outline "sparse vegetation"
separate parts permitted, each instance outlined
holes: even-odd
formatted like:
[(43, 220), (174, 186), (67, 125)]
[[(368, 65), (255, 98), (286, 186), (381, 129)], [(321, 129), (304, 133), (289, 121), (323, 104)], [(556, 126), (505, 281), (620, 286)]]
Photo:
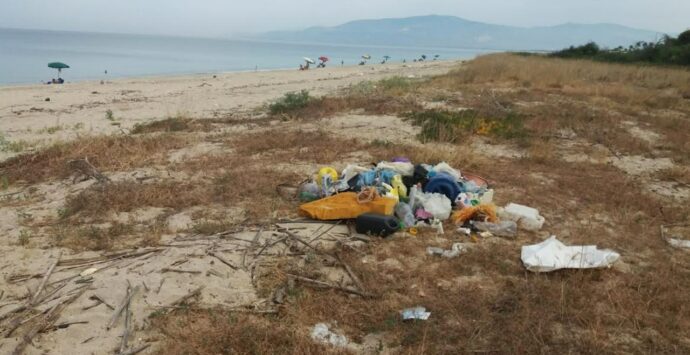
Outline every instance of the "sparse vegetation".
[(110, 121), (115, 121), (115, 117), (113, 111), (109, 109), (107, 109), (105, 114), (105, 118)]
[(525, 138), (526, 132), (522, 118), (516, 114), (510, 113), (501, 118), (491, 117), (485, 117), (473, 110), (464, 110), (451, 112), (447, 111), (428, 110), (424, 111), (408, 113), (407, 117), (416, 125), (421, 126), (422, 130), (419, 136), (420, 141), (424, 142), (437, 141), (453, 143), (459, 143), (464, 139), (474, 134), (507, 138)]
[(287, 93), (281, 98), (277, 100), (269, 105), (269, 110), (271, 114), (275, 115), (284, 114), (288, 114), (297, 110), (305, 108), (313, 98), (310, 95), (309, 91), (303, 90), (299, 92), (291, 92)]

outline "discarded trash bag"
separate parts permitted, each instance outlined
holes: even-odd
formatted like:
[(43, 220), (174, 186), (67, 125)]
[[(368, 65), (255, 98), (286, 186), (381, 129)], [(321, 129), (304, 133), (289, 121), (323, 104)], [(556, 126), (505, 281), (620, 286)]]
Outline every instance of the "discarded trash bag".
[(425, 211), (429, 213), (435, 218), (441, 220), (449, 219), (452, 209), (451, 201), (445, 195), (437, 193), (415, 193), (414, 199), (415, 206), (421, 206)]
[(457, 181), (461, 178), (461, 173), (457, 170), (453, 168), (448, 164), (445, 162), (441, 162), (433, 167), (433, 168), (430, 172), (429, 177), (433, 177), (437, 175), (442, 173), (450, 176), (455, 180), (453, 181)]
[(496, 213), (496, 206), (492, 204), (481, 204), (477, 206), (467, 207), (455, 212), (453, 215), (453, 219), (455, 223), (461, 225), (470, 220), (475, 219), (479, 217), (483, 217), (481, 221), (486, 221), (496, 223), (498, 220)]
[(431, 313), (426, 311), (426, 307), (417, 307), (405, 309), (400, 312), (403, 320), (426, 320), (430, 317)]
[(409, 162), (380, 162), (376, 167), (377, 170), (391, 170), (400, 175), (405, 176), (413, 176), (414, 172), (414, 165)]
[(386, 237), (394, 233), (400, 229), (398, 221), (396, 217), (370, 213), (366, 213), (357, 217), (356, 222), (356, 229), (357, 233), (371, 235), (377, 235), (385, 238)]
[(452, 176), (445, 173), (440, 173), (431, 178), (428, 182), (424, 188), (424, 192), (437, 193), (443, 194), (451, 201), (455, 201), (461, 191), (461, 188), (456, 179)]
[(516, 222), (512, 221), (503, 221), (498, 223), (486, 222), (474, 222), (473, 225), (480, 231), (486, 231), (496, 236), (503, 237), (515, 237), (517, 234), (517, 226)]
[(347, 347), (349, 341), (344, 335), (338, 334), (329, 329), (329, 326), (325, 323), (317, 323), (313, 328), (311, 334), (312, 339), (321, 343), (328, 344), (337, 347)]
[(393, 215), (395, 206), (397, 201), (393, 199), (382, 197), (375, 198), (374, 200), (364, 203), (357, 203), (357, 194), (353, 192), (345, 192), (326, 198), (304, 204), (300, 206), (300, 213), (313, 219), (324, 220), (353, 219), (364, 213), (374, 213), (384, 215)]
[(502, 220), (511, 220), (517, 222), (521, 228), (532, 231), (536, 231), (541, 229), (545, 221), (545, 218), (541, 216), (538, 210), (530, 207), (513, 203), (509, 203), (505, 208), (498, 210), (498, 217)]
[(576, 269), (599, 268), (609, 267), (619, 259), (620, 255), (616, 252), (608, 249), (600, 250), (595, 245), (581, 246), (567, 246), (560, 242), (555, 236), (551, 236), (550, 238), (541, 243), (522, 247), (521, 258), (523, 263), (528, 270), (534, 272), (549, 272), (565, 268)]
[(447, 258), (454, 258), (467, 251), (467, 246), (461, 243), (453, 243), (451, 250), (445, 250), (441, 248), (435, 247), (427, 247), (427, 254), (441, 256)]

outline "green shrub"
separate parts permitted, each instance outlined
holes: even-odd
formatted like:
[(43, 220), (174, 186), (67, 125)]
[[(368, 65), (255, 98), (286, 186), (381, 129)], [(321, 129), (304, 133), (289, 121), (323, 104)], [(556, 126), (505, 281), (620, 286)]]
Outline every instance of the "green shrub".
[(291, 92), (287, 93), (281, 98), (277, 100), (269, 105), (269, 109), (270, 113), (274, 115), (281, 114), (285, 114), (304, 108), (309, 104), (312, 99), (310, 96), (309, 91), (303, 90), (299, 92)]

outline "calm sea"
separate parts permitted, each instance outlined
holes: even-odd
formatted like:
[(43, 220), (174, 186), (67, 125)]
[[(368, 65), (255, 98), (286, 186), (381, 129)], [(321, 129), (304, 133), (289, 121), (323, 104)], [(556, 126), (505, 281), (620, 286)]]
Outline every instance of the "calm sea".
[(92, 33), (30, 30), (0, 29), (0, 84), (39, 83), (58, 76), (56, 71), (47, 67), (47, 63), (57, 61), (70, 65), (70, 69), (63, 70), (62, 76), (66, 81), (93, 80), (112, 78), (157, 75), (184, 74), (291, 68), (297, 68), (305, 56), (315, 59), (324, 55), (332, 58), (328, 65), (341, 65), (341, 60), (347, 65), (357, 64), (361, 55), (368, 54), (372, 56), (371, 64), (380, 62), (383, 56), (388, 55), (391, 62), (411, 61), (425, 54), (430, 58), (438, 54), (440, 59), (471, 58), (483, 52), (472, 50), (437, 48), (414, 48), (272, 43), (234, 40)]

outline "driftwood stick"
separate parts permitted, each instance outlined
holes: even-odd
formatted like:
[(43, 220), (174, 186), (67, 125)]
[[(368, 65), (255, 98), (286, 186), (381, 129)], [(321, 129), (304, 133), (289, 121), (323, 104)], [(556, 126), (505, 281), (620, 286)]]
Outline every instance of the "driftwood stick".
[(30, 303), (31, 305), (35, 305), (38, 300), (38, 298), (55, 268), (59, 262), (62, 252), (59, 252), (57, 257), (55, 261), (51, 264), (40, 284), (32, 298)]
[(69, 298), (58, 303), (45, 313), (44, 318), (33, 328), (24, 335), (21, 342), (16, 347), (12, 353), (12, 355), (19, 355), (23, 353), (25, 349), (32, 341), (35, 336), (42, 331), (52, 326), (59, 317), (63, 309), (68, 305), (80, 297), (85, 291), (85, 289), (83, 289), (78, 293)]
[(166, 279), (165, 277), (163, 278), (162, 278), (156, 291), (156, 294), (159, 294), (164, 283)]
[(314, 242), (314, 241), (319, 239), (322, 236), (330, 231), (341, 223), (340, 219), (337, 223), (333, 224), (323, 232), (310, 240), (309, 243)]
[(172, 303), (171, 306), (176, 306), (184, 303), (191, 298), (192, 298), (200, 294), (204, 287), (205, 286), (201, 286), (184, 296)]
[[(262, 233), (263, 229), (263, 227), (261, 227), (257, 232), (252, 241), (252, 247), (255, 248), (256, 246), (261, 233)], [(243, 253), (242, 258), (242, 268), (246, 270), (246, 256), (249, 249), (250, 248), (246, 248)]]
[(311, 245), (303, 240), (298, 236), (290, 231), (286, 229), (285, 232), (290, 238), (302, 244), (319, 253), (321, 252), (315, 247)]
[(129, 335), (130, 314), (130, 307), (131, 299), (129, 299), (124, 310), (125, 314), (125, 324), (121, 340), (121, 344), (120, 346), (119, 353), (123, 353), (127, 348), (127, 344)]
[(146, 349), (150, 346), (150, 344), (146, 344), (137, 348), (131, 349), (125, 352), (120, 352), (120, 354), (118, 355), (134, 355)]
[(230, 262), (212, 251), (208, 251), (207, 254), (217, 259), (234, 270), (238, 270), (239, 268), (235, 265)]
[(138, 292), (139, 288), (138, 284), (132, 291), (127, 293), (127, 294), (121, 303), (114, 312), (106, 328), (108, 330), (112, 328), (119, 318), (120, 315), (125, 308), (129, 303), (132, 297)]
[(339, 262), (343, 267), (348, 274), (359, 290), (365, 291), (365, 289), (361, 281), (353, 271), (348, 264), (343, 261), (339, 253), (335, 253), (337, 259)]
[(89, 299), (91, 299), (96, 300), (105, 305), (112, 310), (116, 309), (115, 308), (104, 300), (104, 299), (99, 296), (95, 294), (89, 297)]
[(358, 295), (367, 298), (371, 298), (375, 297), (375, 295), (358, 290), (349, 287), (345, 287), (328, 283), (326, 282), (316, 280), (293, 274), (287, 274), (287, 275), (295, 278), (298, 280), (302, 281), (325, 288), (329, 288), (343, 291), (349, 293)]
[(201, 271), (189, 270), (176, 269), (168, 268), (163, 268), (162, 270), (161, 268), (161, 273), (171, 272), (182, 273), (196, 274), (200, 274), (202, 273)]
[(59, 329), (63, 329), (68, 327), (72, 325), (81, 324), (87, 324), (90, 322), (86, 321), (73, 321), (71, 322), (65, 322), (58, 324), (56, 324), (50, 327), (43, 330), (44, 332), (49, 331), (51, 331)]

